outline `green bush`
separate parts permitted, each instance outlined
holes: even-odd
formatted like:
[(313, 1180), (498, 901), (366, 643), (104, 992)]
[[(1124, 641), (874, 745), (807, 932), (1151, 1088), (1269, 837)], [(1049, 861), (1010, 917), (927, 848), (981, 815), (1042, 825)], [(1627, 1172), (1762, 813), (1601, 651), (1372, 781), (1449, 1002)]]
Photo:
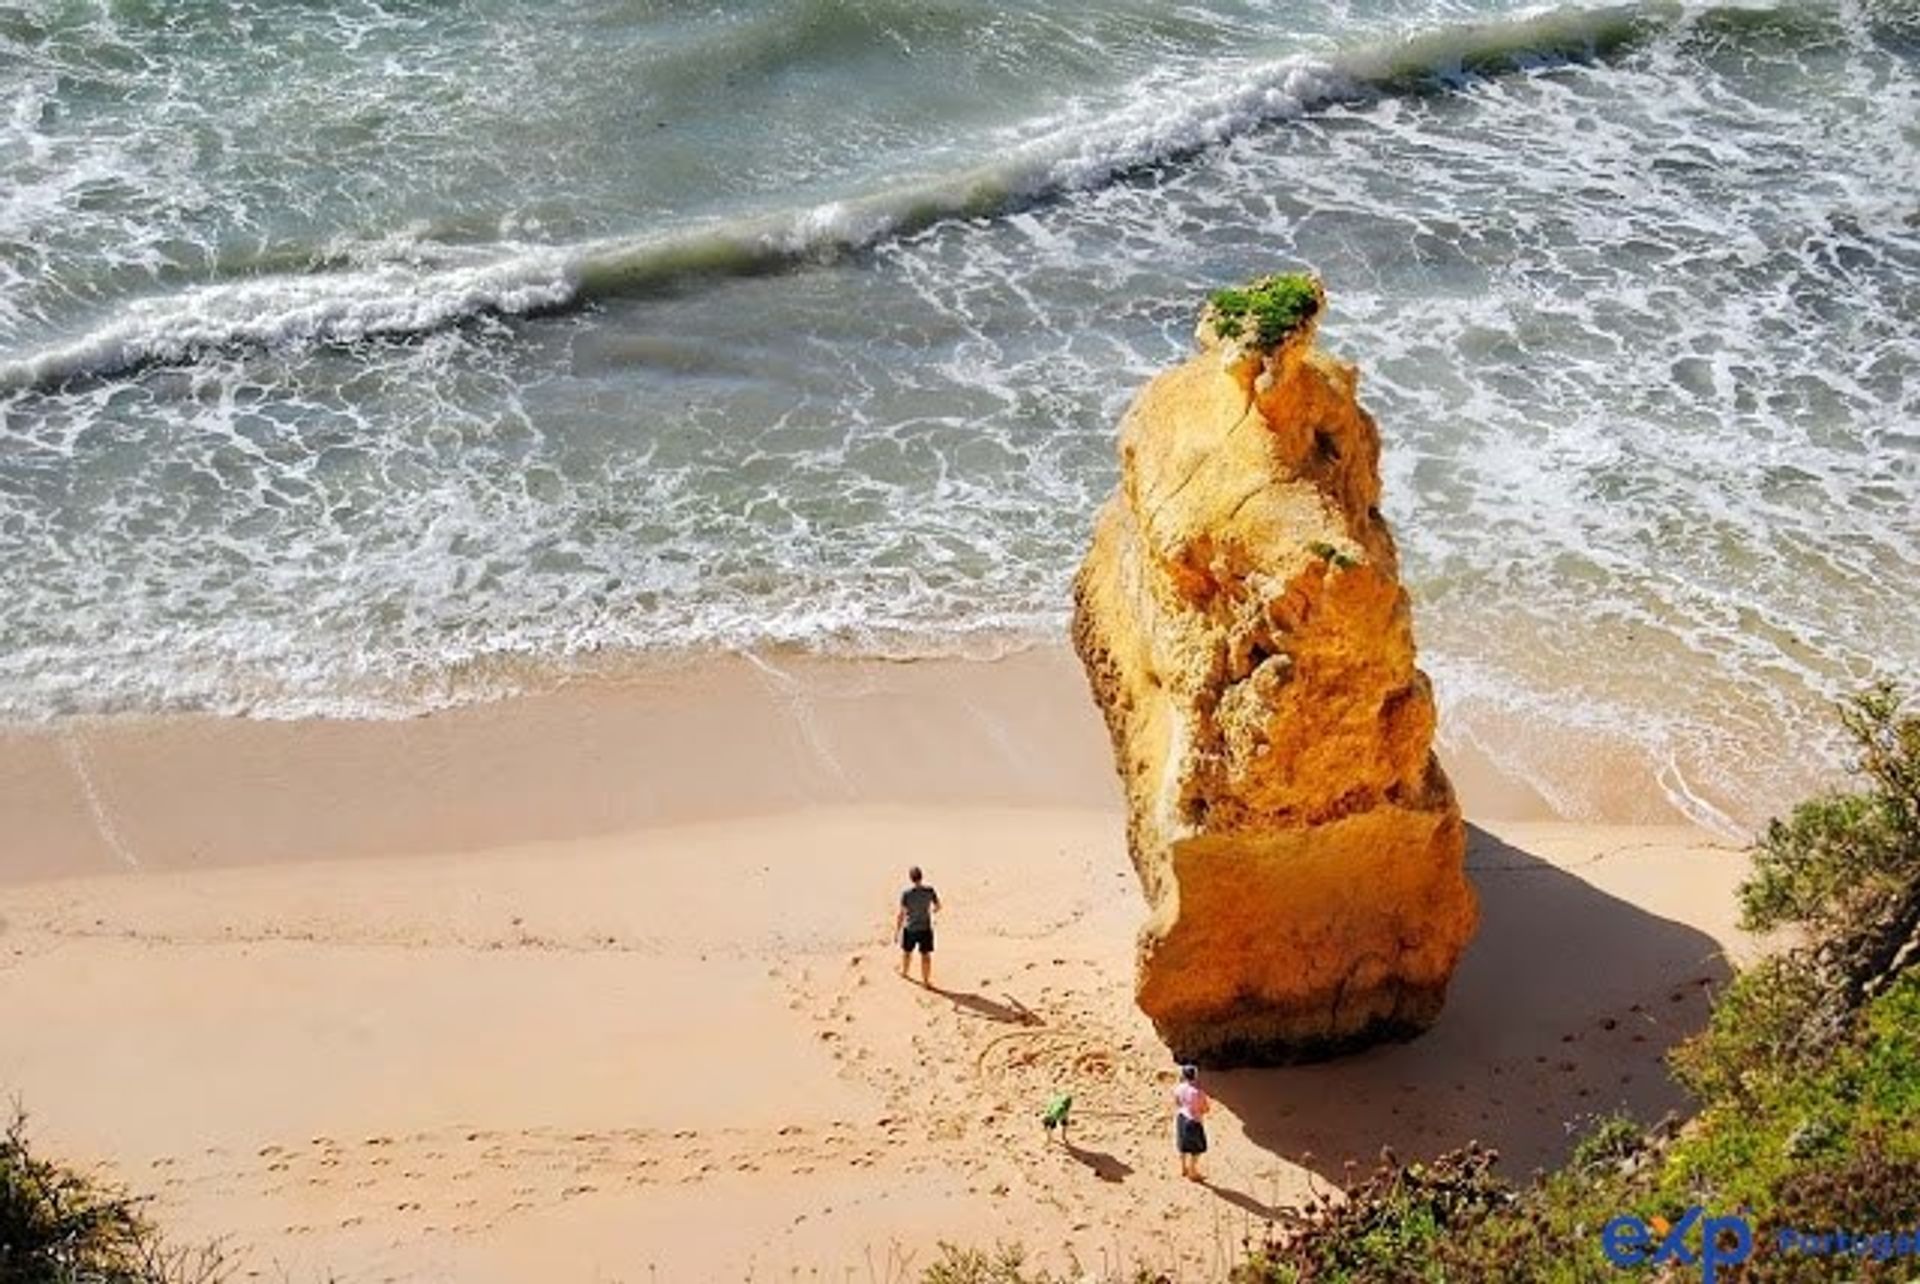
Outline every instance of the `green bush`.
[[(1852, 1228), (1868, 1233), (1913, 1226), (1920, 1218), (1920, 1160), (1896, 1154), (1883, 1136), (1869, 1135), (1831, 1160), (1802, 1167), (1782, 1192), (1781, 1202), (1757, 1230), (1756, 1243), (1771, 1238), (1782, 1227), (1801, 1229)], [(1912, 1279), (1912, 1258), (1864, 1259), (1842, 1263), (1816, 1256), (1773, 1255), (1723, 1276), (1734, 1284), (1764, 1280), (1769, 1284), (1830, 1284), (1842, 1280), (1863, 1284), (1906, 1282)]]
[(1315, 280), (1307, 274), (1266, 275), (1243, 288), (1217, 290), (1209, 298), (1215, 332), (1227, 339), (1247, 339), (1258, 348), (1269, 349), (1277, 345), (1318, 311), (1321, 296)]
[(1510, 1186), (1493, 1174), (1497, 1153), (1471, 1144), (1429, 1162), (1403, 1166), (1387, 1155), (1375, 1173), (1338, 1198), (1326, 1197), (1300, 1213), (1297, 1225), (1268, 1236), (1229, 1277), (1229, 1284), (1334, 1284), (1346, 1281), (1410, 1281), (1426, 1279), (1448, 1235), (1473, 1224), (1514, 1199)]
[(213, 1284), (227, 1275), (223, 1258), (217, 1249), (175, 1249), (164, 1244), (140, 1212), (140, 1200), (34, 1155), (27, 1146), (24, 1117), (17, 1112), (0, 1140), (0, 1282), (7, 1284)]
[(1748, 1207), (1765, 1220), (1790, 1207), (1805, 1207), (1802, 1186), (1811, 1175), (1860, 1161), (1870, 1152), (1897, 1160), (1920, 1159), (1920, 975), (1908, 973), (1856, 1015), (1849, 1028), (1819, 1053), (1786, 1070), (1744, 1084), (1738, 1096), (1710, 1107), (1667, 1153), (1653, 1192), (1659, 1201), (1712, 1201), (1723, 1207)]
[(1845, 1026), (1845, 1009), (1818, 968), (1799, 952), (1765, 958), (1740, 974), (1715, 1005), (1706, 1030), (1674, 1051), (1669, 1060), (1676, 1077), (1694, 1096), (1711, 1103), (1749, 1100), (1767, 1086), (1832, 1046)]
[[(920, 1284), (1075, 1284), (1084, 1278), (1078, 1275), (1068, 1278), (1058, 1277), (1043, 1269), (1030, 1273), (1026, 1266), (1024, 1250), (1017, 1245), (998, 1245), (992, 1252), (961, 1247), (942, 1242), (939, 1246), (940, 1258), (923, 1272)], [(1123, 1278), (1102, 1279), (1098, 1284), (1171, 1284), (1165, 1276), (1141, 1269)]]
[(1920, 876), (1920, 716), (1904, 714), (1895, 689), (1883, 684), (1849, 701), (1840, 715), (1859, 752), (1858, 771), (1867, 786), (1859, 791), (1823, 797), (1799, 806), (1788, 820), (1771, 823), (1754, 854), (1754, 873), (1740, 891), (1744, 926), (1759, 932), (1790, 924), (1803, 930), (1815, 948), (1846, 943), (1911, 892)]
[(1819, 797), (1797, 807), (1789, 818), (1772, 822), (1753, 853), (1753, 873), (1740, 890), (1743, 925), (1752, 931), (1791, 928), (1799, 943), (1745, 971), (1717, 1004), (1706, 1033), (1676, 1052), (1672, 1064), (1683, 1084), (1705, 1100), (1745, 1099), (1825, 1053), (1849, 1026), (1853, 1013), (1866, 999), (1882, 991), (1920, 950), (1920, 717), (1903, 714), (1900, 696), (1882, 685), (1846, 703), (1841, 719), (1856, 746), (1861, 789)]
[(1569, 1167), (1579, 1172), (1597, 1172), (1621, 1166), (1645, 1150), (1646, 1139), (1641, 1125), (1629, 1115), (1613, 1114), (1596, 1120), (1576, 1144), (1569, 1158)]

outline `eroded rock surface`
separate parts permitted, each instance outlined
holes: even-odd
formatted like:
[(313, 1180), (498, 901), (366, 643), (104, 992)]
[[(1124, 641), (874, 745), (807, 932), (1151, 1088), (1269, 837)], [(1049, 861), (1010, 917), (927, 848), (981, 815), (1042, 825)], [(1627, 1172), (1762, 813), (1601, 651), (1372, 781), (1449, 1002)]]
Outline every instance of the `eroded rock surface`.
[(1428, 679), (1416, 668), (1410, 610), (1380, 502), (1378, 429), (1355, 399), (1356, 371), (1313, 345), (1322, 298), (1315, 283), (1312, 314), (1270, 349), (1251, 327), (1203, 315), (1197, 356), (1151, 382), (1120, 425), (1121, 485), (1099, 515), (1092, 546), (1075, 584), (1074, 640), (1110, 729), (1128, 802), (1130, 851), (1152, 911), (1138, 944), (1137, 999), (1179, 1058), (1217, 1065), (1295, 1060), (1421, 1030), (1439, 1014), (1449, 978), (1477, 923), (1476, 901), (1463, 873), (1465, 830), (1451, 786), (1430, 750), (1436, 717)]

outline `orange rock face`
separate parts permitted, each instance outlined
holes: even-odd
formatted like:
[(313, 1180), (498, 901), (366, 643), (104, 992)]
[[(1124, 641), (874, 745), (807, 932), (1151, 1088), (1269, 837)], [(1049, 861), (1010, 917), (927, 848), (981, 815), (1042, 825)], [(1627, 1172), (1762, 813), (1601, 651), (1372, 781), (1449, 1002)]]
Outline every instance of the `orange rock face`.
[(1074, 641), (1110, 730), (1129, 806), (1129, 848), (1152, 911), (1138, 943), (1137, 999), (1179, 1059), (1223, 1066), (1313, 1057), (1423, 1029), (1438, 1015), (1451, 974), (1477, 923), (1477, 904), (1463, 872), (1465, 831), (1453, 790), (1430, 750), (1436, 716), (1429, 682), (1416, 667), (1410, 612), (1391, 535), (1379, 511), (1378, 429), (1355, 399), (1356, 371), (1315, 348), (1312, 319), (1268, 352), (1223, 340), (1203, 316), (1200, 354), (1151, 382), (1120, 425), (1121, 486), (1099, 515), (1092, 547), (1075, 583)]

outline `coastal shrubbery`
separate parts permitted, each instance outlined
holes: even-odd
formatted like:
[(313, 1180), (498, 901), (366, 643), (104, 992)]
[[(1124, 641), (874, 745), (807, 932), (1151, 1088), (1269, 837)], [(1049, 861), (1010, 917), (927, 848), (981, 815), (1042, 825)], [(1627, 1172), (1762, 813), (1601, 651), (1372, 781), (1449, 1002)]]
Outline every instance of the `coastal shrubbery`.
[(1343, 1198), (1325, 1197), (1302, 1214), (1297, 1226), (1250, 1248), (1247, 1259), (1229, 1275), (1228, 1284), (1292, 1284), (1296, 1281), (1402, 1280), (1409, 1264), (1433, 1262), (1451, 1236), (1513, 1203), (1515, 1193), (1492, 1172), (1498, 1153), (1472, 1145), (1427, 1163), (1400, 1166), (1389, 1157), (1373, 1175), (1348, 1190)]
[(183, 1249), (167, 1246), (143, 1215), (139, 1199), (33, 1154), (26, 1140), (24, 1117), (16, 1113), (0, 1140), (0, 1284), (212, 1284), (227, 1274), (218, 1249)]
[(1673, 1065), (1682, 1082), (1707, 1101), (1749, 1100), (1828, 1054), (1854, 1023), (1856, 1011), (1896, 983), (1920, 950), (1920, 716), (1901, 713), (1901, 701), (1891, 687), (1878, 687), (1850, 701), (1840, 716), (1860, 752), (1858, 770), (1866, 787), (1813, 799), (1770, 825), (1754, 852), (1754, 873), (1741, 889), (1742, 926), (1754, 931), (1789, 930), (1795, 938), (1790, 947), (1742, 973), (1717, 1006), (1707, 1031), (1678, 1052)]
[[(1017, 1245), (1001, 1245), (989, 1251), (943, 1243), (939, 1247), (940, 1257), (922, 1273), (920, 1284), (1073, 1284), (1079, 1277), (1059, 1277), (1043, 1269), (1034, 1271), (1027, 1269), (1025, 1251)], [(1123, 1280), (1113, 1280), (1110, 1284), (1166, 1284), (1163, 1276), (1141, 1269)]]

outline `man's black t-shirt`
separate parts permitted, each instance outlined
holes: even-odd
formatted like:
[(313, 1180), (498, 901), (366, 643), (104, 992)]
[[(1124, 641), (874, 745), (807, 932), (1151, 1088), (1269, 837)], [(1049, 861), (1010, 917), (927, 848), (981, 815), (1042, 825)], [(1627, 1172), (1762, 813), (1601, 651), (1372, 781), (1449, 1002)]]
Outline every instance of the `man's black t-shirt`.
[(938, 900), (937, 894), (931, 886), (922, 884), (909, 887), (901, 893), (900, 903), (906, 913), (905, 929), (912, 931), (930, 930), (932, 926), (932, 907)]

